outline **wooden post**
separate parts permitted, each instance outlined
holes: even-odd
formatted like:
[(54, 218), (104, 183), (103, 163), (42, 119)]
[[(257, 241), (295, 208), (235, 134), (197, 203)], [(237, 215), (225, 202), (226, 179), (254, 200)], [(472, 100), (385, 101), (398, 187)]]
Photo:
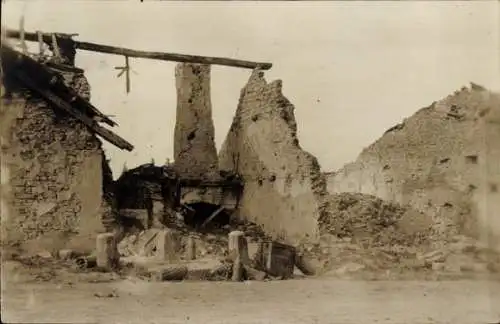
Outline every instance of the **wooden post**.
[(126, 74), (126, 92), (129, 93), (130, 91), (130, 85), (131, 87), (130, 80), (130, 72), (129, 57), (127, 56), (125, 56), (125, 60)]
[(22, 49), (23, 54), (27, 54), (28, 51), (26, 43), (24, 25), (25, 20), (24, 18), (24, 14), (20, 19), (20, 45)]
[(52, 34), (52, 44), (54, 56), (58, 59), (56, 60), (60, 61), (61, 59), (61, 55), (58, 43), (57, 44), (57, 39), (55, 34)]
[(39, 53), (40, 57), (43, 57), (44, 51), (44, 45), (45, 45), (43, 41), (42, 33), (39, 31), (37, 31), (38, 40), (39, 48)]
[(96, 262), (98, 267), (107, 270), (111, 270), (115, 268), (118, 264), (119, 259), (119, 255), (116, 242), (115, 237), (113, 233), (105, 233), (97, 235), (96, 246)]

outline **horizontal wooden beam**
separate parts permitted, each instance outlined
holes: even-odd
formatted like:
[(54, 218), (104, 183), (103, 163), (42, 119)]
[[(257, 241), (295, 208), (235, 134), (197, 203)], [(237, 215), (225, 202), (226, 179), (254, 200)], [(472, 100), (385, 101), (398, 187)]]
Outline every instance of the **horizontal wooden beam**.
[[(219, 65), (250, 69), (255, 69), (268, 70), (272, 67), (272, 63), (248, 61), (221, 57), (215, 57), (170, 53), (146, 51), (135, 50), (126, 48), (99, 44), (87, 42), (76, 41), (71, 38), (74, 34), (54, 33), (58, 39), (70, 41), (73, 41), (76, 49), (131, 57), (158, 60), (179, 62), (200, 64)], [(29, 32), (24, 32), (25, 41), (38, 41), (38, 37), (37, 33)], [(16, 38), (20, 38), (20, 32), (15, 30), (7, 30), (7, 37)], [(52, 43), (52, 33), (42, 33), (43, 42)]]
[(180, 185), (183, 187), (203, 187), (208, 188), (206, 187), (227, 188), (238, 188), (243, 187), (243, 185), (242, 181), (238, 181), (232, 180), (231, 181), (225, 180), (216, 180), (210, 181), (212, 180), (190, 179), (180, 179)]
[(188, 63), (203, 64), (218, 65), (236, 67), (240, 68), (268, 70), (272, 67), (271, 63), (256, 62), (241, 60), (219, 57), (213, 57), (192, 55), (178, 54), (174, 53), (154, 52), (134, 50), (125, 48), (117, 47), (86, 42), (76, 42), (76, 47), (77, 49), (125, 56), (139, 58)]

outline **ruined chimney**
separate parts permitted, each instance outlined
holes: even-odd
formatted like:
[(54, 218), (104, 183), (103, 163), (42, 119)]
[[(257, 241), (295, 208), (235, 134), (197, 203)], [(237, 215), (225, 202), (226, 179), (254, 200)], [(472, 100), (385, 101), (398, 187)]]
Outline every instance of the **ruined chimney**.
[(214, 126), (212, 118), (212, 113), (210, 93), (210, 65), (189, 64), (183, 63), (177, 65), (175, 73), (176, 78), (177, 100), (176, 123), (174, 137), (174, 167), (177, 173), (183, 178), (211, 178), (216, 176), (218, 167), (217, 153), (214, 138)]

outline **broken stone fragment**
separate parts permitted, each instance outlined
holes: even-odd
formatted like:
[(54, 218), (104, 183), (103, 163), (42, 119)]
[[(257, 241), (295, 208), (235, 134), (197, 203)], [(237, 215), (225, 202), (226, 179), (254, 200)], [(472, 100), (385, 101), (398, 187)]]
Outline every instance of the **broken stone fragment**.
[(179, 281), (185, 279), (188, 273), (188, 269), (186, 266), (182, 265), (171, 265), (173, 266), (168, 266), (160, 268), (154, 269), (152, 278), (156, 281)]

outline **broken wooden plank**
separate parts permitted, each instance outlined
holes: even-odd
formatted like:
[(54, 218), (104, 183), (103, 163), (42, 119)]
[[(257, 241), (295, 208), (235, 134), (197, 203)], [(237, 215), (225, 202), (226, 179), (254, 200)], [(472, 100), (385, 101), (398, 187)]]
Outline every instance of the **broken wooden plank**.
[(45, 64), (44, 65), (52, 69), (59, 71), (84, 74), (84, 70), (83, 69), (72, 66), (65, 64), (48, 61), (43, 63)]
[[(52, 43), (52, 35), (54, 34), (58, 41), (69, 41), (73, 42), (76, 49), (116, 55), (121, 55), (131, 57), (149, 59), (187, 63), (203, 64), (218, 65), (252, 69), (258, 68), (262, 70), (268, 70), (272, 67), (272, 63), (248, 61), (221, 57), (215, 57), (159, 52), (135, 50), (131, 49), (88, 42), (75, 41), (71, 37), (77, 34), (53, 33), (42, 33), (42, 37), (45, 43)], [(38, 37), (36, 33), (28, 32), (24, 32), (25, 41), (38, 41)], [(18, 38), (21, 36), (19, 31), (13, 30), (7, 30), (7, 37), (14, 38)]]
[(29, 88), (36, 92), (50, 102), (56, 107), (66, 112), (79, 120), (86, 125), (86, 126), (109, 142), (122, 149), (125, 149), (129, 151), (133, 151), (133, 146), (125, 140), (107, 129), (100, 126), (92, 119), (73, 107), (68, 103), (56, 95), (51, 91), (47, 89), (44, 89), (39, 86), (27, 75), (22, 71), (15, 71), (15, 76)]
[(238, 180), (216, 180), (214, 181), (198, 179), (180, 179), (180, 185), (184, 187), (216, 187), (227, 188), (242, 187), (243, 185), (242, 181)]
[[(50, 44), (52, 41), (52, 35), (54, 34), (57, 38), (62, 39), (71, 40), (71, 37), (79, 35), (77, 34), (55, 33), (40, 32), (42, 39), (45, 43)], [(25, 41), (30, 41), (37, 42), (39, 38), (37, 37), (39, 37), (37, 32), (25, 32), (24, 30), (24, 37)], [(6, 32), (6, 37), (11, 38), (21, 38), (21, 32), (17, 30), (7, 29)]]
[[(66, 86), (59, 73), (52, 71), (47, 67), (32, 58), (17, 51), (7, 45), (3, 44), (1, 48), (1, 52), (2, 66), (6, 72), (9, 71), (29, 71), (30, 78), (32, 78), (38, 85), (49, 85), (50, 89), (58, 94), (64, 100), (70, 102), (81, 111), (100, 117), (103, 122), (111, 126), (118, 125), (114, 121), (110, 119), (96, 108), (91, 103), (80, 96), (72, 89)], [(52, 63), (52, 66), (61, 66), (60, 64)]]
[(224, 206), (220, 206), (217, 210), (212, 213), (201, 225), (201, 228), (203, 228), (219, 214), (224, 210)]

